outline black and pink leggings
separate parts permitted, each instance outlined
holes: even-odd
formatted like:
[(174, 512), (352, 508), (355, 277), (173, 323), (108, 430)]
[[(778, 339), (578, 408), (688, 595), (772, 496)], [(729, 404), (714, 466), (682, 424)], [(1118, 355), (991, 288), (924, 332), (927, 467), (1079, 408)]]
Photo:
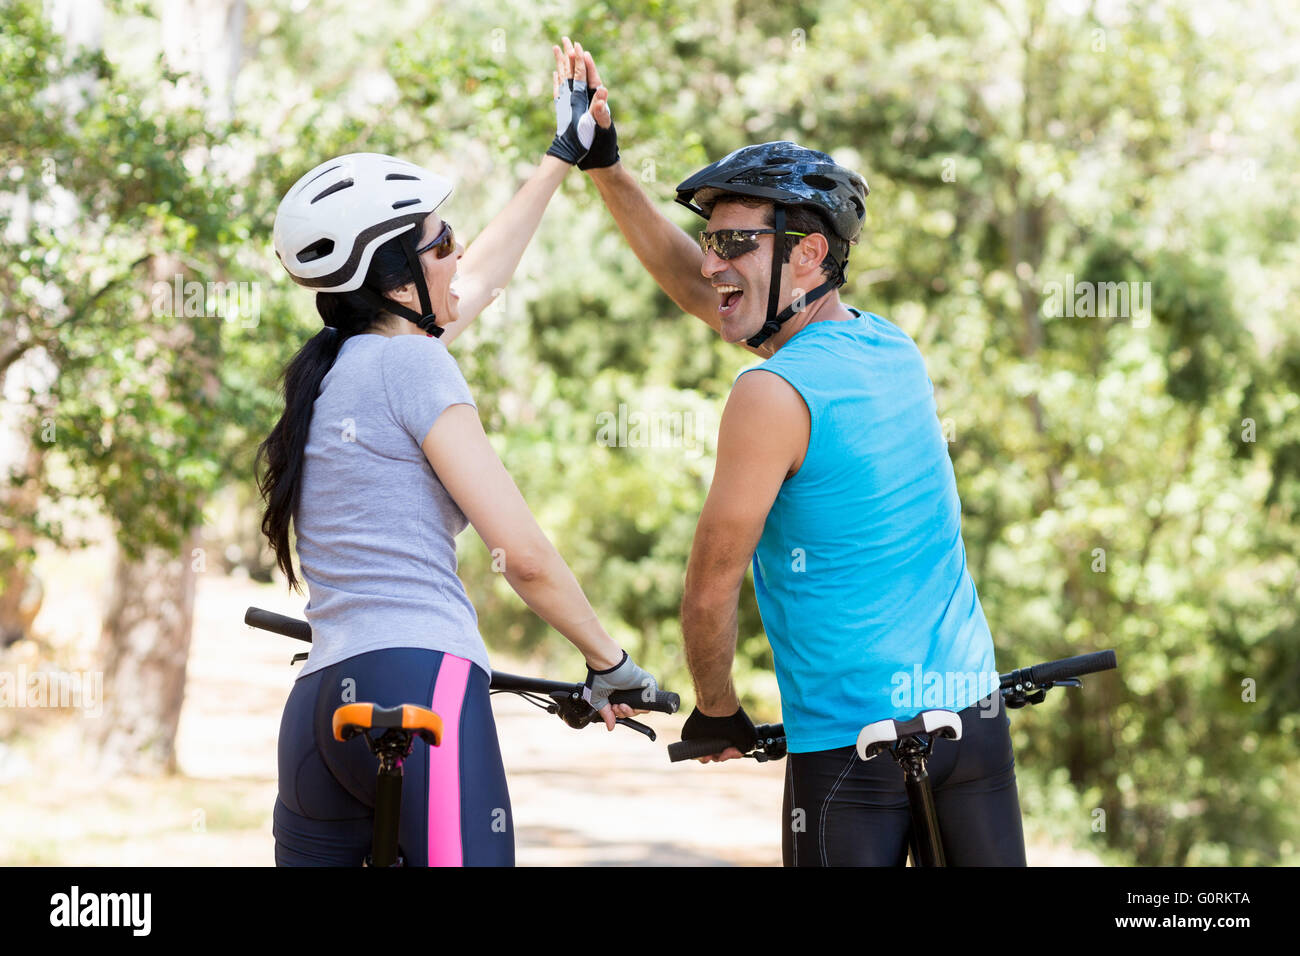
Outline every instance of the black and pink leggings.
[[(786, 866), (903, 866), (906, 862), (911, 823), (902, 769), (887, 752), (864, 763), (852, 747), (787, 755), (784, 807), (783, 859)], [(947, 866), (1025, 866), (1026, 859), (1008, 718), (999, 694), (959, 712), (962, 723), (961, 740), (935, 739), (928, 767)]]
[(404, 765), (399, 851), (407, 866), (514, 865), (514, 838), (510, 802), (489, 696), (489, 676), (464, 658), (426, 649), (392, 648), (361, 654), (300, 678), (292, 689), (283, 714), (278, 744), (279, 792), (272, 817), (277, 866), (359, 866), (371, 849), (377, 763), (360, 736), (341, 744), (332, 738), (332, 712), (346, 702), (371, 702), (384, 706), (416, 702), (439, 713), (444, 727), (442, 743), (433, 749), (417, 739)]

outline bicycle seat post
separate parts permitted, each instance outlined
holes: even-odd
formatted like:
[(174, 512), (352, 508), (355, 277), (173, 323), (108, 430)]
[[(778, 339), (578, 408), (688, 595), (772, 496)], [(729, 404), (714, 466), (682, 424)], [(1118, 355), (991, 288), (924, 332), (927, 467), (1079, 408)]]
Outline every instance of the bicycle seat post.
[(932, 789), (927, 767), (927, 759), (932, 747), (932, 738), (912, 735), (900, 739), (892, 754), (903, 771), (911, 819), (910, 844), (914, 867), (945, 867), (945, 862)]
[(412, 735), (409, 731), (389, 729), (373, 744), (373, 750), (378, 759), (375, 810), (372, 843), (372, 855), (366, 864), (377, 867), (401, 866), (402, 861), (398, 854), (398, 837), (403, 777), (403, 762), (412, 750)]

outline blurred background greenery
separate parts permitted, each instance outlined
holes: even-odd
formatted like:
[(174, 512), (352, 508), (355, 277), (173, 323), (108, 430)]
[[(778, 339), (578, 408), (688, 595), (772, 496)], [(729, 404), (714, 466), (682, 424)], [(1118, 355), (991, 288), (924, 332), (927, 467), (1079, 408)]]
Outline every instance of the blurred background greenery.
[[(235, 573), (271, 580), (252, 472), (253, 452), (279, 415), (278, 370), (319, 326), (310, 295), (288, 281), (269, 246), (274, 209), (289, 184), (324, 157), (357, 149), (395, 153), (451, 175), (459, 185), (443, 211), (462, 237), (473, 237), (517, 187), (551, 140), (550, 45), (568, 34), (593, 52), (610, 95), (625, 164), (684, 228), (697, 222), (670, 202), (675, 182), (745, 143), (791, 138), (859, 169), (872, 187), (864, 238), (853, 251), (845, 302), (888, 317), (915, 339), (925, 357), (956, 470), (969, 563), (994, 635), (1000, 670), (1113, 646), (1121, 669), (1013, 721), (1025, 813), (1073, 816), (1112, 863), (1249, 865), (1300, 862), (1300, 619), (1297, 614), (1300, 483), (1300, 146), (1300, 12), (1284, 3), (966, 2), (602, 2), (388, 3), (363, 13), (340, 0), (70, 0), (0, 4), (0, 353), (7, 481), (0, 537), (2, 643), (50, 661), (61, 652), (31, 627), (35, 610), (78, 582), (41, 579), (32, 565), (40, 547), (82, 548), (93, 515), (108, 520), (118, 549), (94, 660), (64, 653), (63, 666), (103, 669), (108, 712), (95, 743), (109, 765), (141, 773), (172, 769), (196, 576)], [(686, 555), (711, 473), (717, 420), (733, 376), (753, 358), (678, 311), (640, 268), (582, 174), (574, 171), (557, 195), (510, 288), (453, 347), (502, 458), (615, 637), (669, 686), (687, 688), (678, 617)], [(573, 652), (514, 596), (473, 533), (461, 537), (461, 569), (490, 648), (574, 667)], [(756, 719), (779, 717), (769, 649), (748, 587), (741, 606), (738, 682)], [(1148, 307), (1123, 315), (1062, 315), (1051, 290), (1072, 281), (1150, 283)], [(223, 313), (208, 293), (199, 311), (155, 308), (159, 286), (182, 282), (255, 283), (254, 312)], [(611, 448), (597, 433), (618, 409), (689, 423), (689, 439)], [(22, 733), (11, 713), (0, 734)]]

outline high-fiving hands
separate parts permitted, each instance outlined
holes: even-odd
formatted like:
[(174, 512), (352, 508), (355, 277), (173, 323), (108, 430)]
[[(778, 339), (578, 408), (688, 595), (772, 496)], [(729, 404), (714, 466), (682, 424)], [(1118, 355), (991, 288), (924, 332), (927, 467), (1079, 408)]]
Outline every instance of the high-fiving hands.
[(608, 90), (601, 85), (599, 75), (592, 55), (566, 37), (562, 37), (563, 47), (552, 46), (557, 68), (553, 73), (553, 91), (557, 120), (557, 134), (548, 153), (584, 170), (603, 168), (613, 165), (619, 158), (616, 133), (608, 105)]

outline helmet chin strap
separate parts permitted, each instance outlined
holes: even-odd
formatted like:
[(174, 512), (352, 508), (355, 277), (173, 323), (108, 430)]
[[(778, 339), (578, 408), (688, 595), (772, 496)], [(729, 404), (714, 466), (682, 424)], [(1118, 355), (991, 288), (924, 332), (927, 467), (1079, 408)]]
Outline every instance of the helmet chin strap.
[(433, 312), (430, 298), (423, 272), (417, 257), (411, 247), (406, 243), (401, 244), (410, 267), (420, 302), (422, 313), (417, 312), (380, 294), (371, 288), (363, 286), (357, 290), (371, 305), (388, 312), (396, 314), (409, 320), (431, 337), (440, 337), (444, 330), (436, 324), (436, 316)]
[[(837, 287), (832, 282), (828, 281), (797, 298), (778, 315), (775, 315), (779, 296), (782, 263), (782, 247), (785, 236), (786, 215), (783, 206), (775, 205), (774, 210), (774, 246), (772, 271), (767, 302), (767, 315), (765, 323), (758, 333), (746, 340), (748, 346), (757, 347), (777, 332), (797, 311), (802, 311), (810, 303)], [(801, 302), (800, 308), (795, 306)]]

